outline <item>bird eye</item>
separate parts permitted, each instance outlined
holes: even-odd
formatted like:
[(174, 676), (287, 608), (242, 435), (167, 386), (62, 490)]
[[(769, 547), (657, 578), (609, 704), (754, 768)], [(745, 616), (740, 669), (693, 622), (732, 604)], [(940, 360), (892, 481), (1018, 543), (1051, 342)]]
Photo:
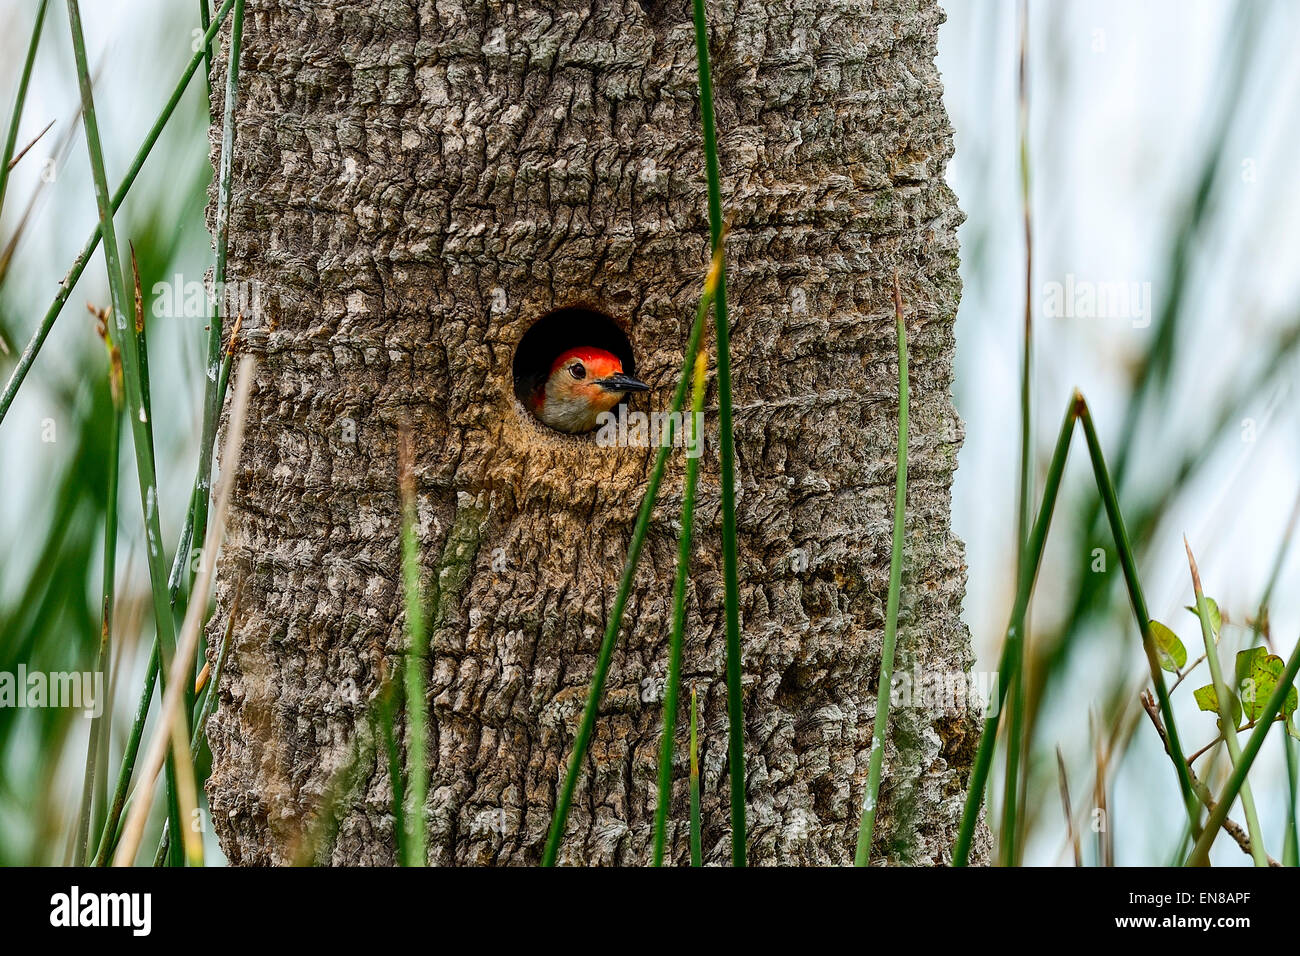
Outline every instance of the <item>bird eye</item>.
[(583, 379), (586, 375), (586, 368), (580, 363), (575, 363), (569, 367), (569, 372), (574, 379)]

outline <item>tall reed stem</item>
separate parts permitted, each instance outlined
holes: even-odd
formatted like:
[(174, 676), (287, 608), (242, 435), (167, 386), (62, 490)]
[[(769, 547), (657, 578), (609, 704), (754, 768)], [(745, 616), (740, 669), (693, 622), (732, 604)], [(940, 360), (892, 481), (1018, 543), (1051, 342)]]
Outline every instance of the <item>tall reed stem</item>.
[[(564, 835), (573, 794), (585, 760), (614, 650), (657, 495), (676, 431), (676, 422), (684, 406), (696, 355), (699, 348), (711, 298), (707, 284), (690, 332), (679, 380), (673, 395), (665, 440), (656, 453), (649, 481), (642, 499), (619, 584), (602, 641), (583, 714), (566, 774), (558, 796), (542, 861), (543, 866), (555, 866)], [(715, 264), (720, 260), (721, 248), (714, 251)]]
[(895, 272), (893, 289), (896, 323), (898, 362), (898, 388), (899, 404), (895, 496), (890, 568), (885, 627), (877, 689), (876, 709), (870, 753), (867, 785), (863, 803), (855, 859), (855, 866), (865, 866), (869, 864), (883, 763), (884, 745), (888, 730), (899, 608), (904, 540), (907, 474), (908, 418), (908, 361), (906, 329), (897, 272)]
[[(1033, 245), (1029, 152), (1028, 59), (1028, 0), (1019, 0), (1018, 118), (1020, 182), (1025, 253), (1023, 336), (1020, 384), (1020, 446), (1017, 517), (1017, 575), (1024, 562), (1026, 542), (1030, 524), (1033, 474), (1032, 420), (1031, 409), (1033, 337), (1032, 282)], [(1026, 745), (1027, 699), (1025, 672), (1028, 636), (1027, 629), (1018, 647), (1017, 677), (1010, 693), (1000, 853), (1004, 866), (1018, 863), (1020, 820), (1018, 811), (1023, 783), (1020, 767)]]
[(674, 585), (673, 612), (668, 672), (665, 686), (664, 707), (654, 839), (653, 865), (661, 866), (665, 851), (667, 814), (671, 800), (673, 756), (686, 610), (686, 589), (689, 577), (691, 549), (701, 435), (697, 431), (696, 424), (702, 416), (708, 355), (702, 351), (696, 356), (691, 413), (685, 424), (687, 456), (686, 472), (682, 506), (678, 558)]
[(715, 333), (717, 353), (717, 369), (725, 625), (726, 637), (729, 732), (728, 763), (730, 781), (733, 866), (746, 865), (746, 820), (742, 661), (740, 640), (735, 499), (736, 483), (725, 262), (721, 257), (724, 229), (722, 218), (718, 152), (708, 45), (705, 0), (693, 0), (695, 36), (699, 69), (699, 87), (706, 165), (711, 243), (719, 264), (715, 309)]
[[(68, 0), (68, 11), (81, 96), (83, 120), (102, 235), (118, 342), (121, 346), (123, 372), (130, 415), (146, 538), (146, 553), (158, 639), (164, 660), (175, 648), (175, 631), (167, 596), (159, 517), (160, 507), (151, 426), (144, 399), (146, 385), (142, 376), (138, 342), (129, 318), (132, 312), (125, 293), (123, 272), (113, 220), (112, 200), (109, 193), (86, 53), (78, 0)], [(174, 802), (174, 764), (168, 761), (173, 831), (179, 832), (178, 811)]]
[(1009, 685), (1019, 676), (1020, 650), (1026, 611), (1041, 560), (1076, 420), (1082, 425), (1095, 478), (1121, 562), (1133, 610), (1138, 623), (1152, 679), (1166, 726), (1169, 755), (1173, 762), (1193, 832), (1199, 832), (1199, 804), (1192, 787), (1156, 649), (1150, 630), (1150, 620), (1136, 565), (1114, 488), (1086, 401), (1076, 389), (1067, 408), (1047, 474), (1042, 503), (1026, 547), (1027, 558), (1018, 575), (1017, 592), (1000, 659), (997, 689), (991, 697), (989, 712), (975, 758), (953, 858), (954, 866), (967, 865), (998, 731), (999, 718)]
[(690, 779), (689, 783), (690, 803), (690, 858), (692, 867), (702, 867), (702, 833), (700, 779), (698, 760), (697, 721), (697, 698), (695, 688), (692, 688), (690, 718)]
[(427, 866), (427, 833), (426, 804), (428, 780), (427, 748), (428, 722), (425, 669), (429, 646), (420, 587), (419, 545), (416, 534), (416, 495), (410, 435), (404, 429), (401, 438), (401, 461), (399, 465), (399, 479), (402, 514), (402, 570), (408, 640), (404, 672), (407, 724), (407, 776), (410, 798), (410, 812), (406, 819), (406, 854), (404, 866)]

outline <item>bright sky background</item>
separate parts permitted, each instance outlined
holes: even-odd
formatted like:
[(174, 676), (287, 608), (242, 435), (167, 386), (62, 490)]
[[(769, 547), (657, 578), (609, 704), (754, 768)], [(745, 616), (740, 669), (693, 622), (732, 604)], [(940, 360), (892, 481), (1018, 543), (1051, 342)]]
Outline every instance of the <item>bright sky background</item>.
[[(1230, 2), (1034, 2), (1030, 4), (1030, 150), (1033, 187), (1036, 349), (1034, 408), (1040, 482), (1071, 388), (1077, 384), (1088, 398), (1104, 445), (1117, 439), (1125, 395), (1126, 367), (1145, 350), (1151, 331), (1122, 319), (1045, 317), (1045, 284), (1066, 280), (1149, 283), (1155, 313), (1168, 292), (1166, 259), (1171, 231), (1208, 152), (1232, 63), (1232, 30), (1243, 14)], [(948, 177), (968, 218), (961, 231), (964, 291), (958, 318), (957, 400), (967, 433), (954, 491), (954, 526), (966, 543), (970, 569), (965, 611), (982, 669), (994, 669), (1013, 593), (1020, 342), (1024, 295), (1024, 256), (1017, 146), (1017, 4), (1005, 0), (945, 2), (949, 20), (941, 30), (939, 63), (957, 146)], [(1134, 459), (1135, 476), (1155, 474), (1170, 465), (1169, 453), (1261, 359), (1268, 333), (1300, 316), (1300, 240), (1294, 227), (1300, 204), (1295, 116), (1300, 115), (1300, 74), (1294, 55), (1300, 5), (1247, 2), (1254, 12), (1245, 85), (1225, 146), (1224, 187), (1208, 242), (1197, 248), (1176, 389), (1185, 401), (1161, 410), (1159, 427), (1142, 432), (1149, 451)], [(1288, 389), (1255, 402), (1256, 441), (1226, 441), (1160, 532), (1143, 577), (1152, 615), (1175, 626), (1191, 650), (1200, 646), (1195, 619), (1180, 608), (1192, 599), (1181, 534), (1191, 538), (1208, 591), (1239, 614), (1253, 612), (1300, 482), (1294, 396)], [(1142, 808), (1151, 779), (1173, 792), (1173, 772), (1144, 725), (1119, 780), (1115, 803), (1119, 863), (1149, 858), (1142, 838), (1154, 821)], [(1042, 739), (1080, 737), (1098, 667), (1144, 666), (1136, 644), (1126, 663), (1106, 657), (1081, 662), (1070, 700), (1055, 707)], [(1300, 627), (1300, 593), (1292, 586), (1300, 561), (1291, 557), (1272, 607), (1273, 632), (1285, 654)], [(1054, 550), (1040, 575), (1033, 620), (1052, 620), (1054, 580), (1077, 574), (1085, 557)], [(1065, 500), (1094, 492), (1080, 436), (1066, 478)], [(1209, 716), (1176, 709), (1200, 743), (1214, 734)], [(1260, 798), (1262, 824), (1275, 830), (1283, 807)], [(1031, 860), (1053, 862), (1061, 844), (1031, 844)], [(1233, 847), (1222, 854), (1223, 864), (1246, 861)], [(1275, 769), (1280, 751), (1263, 756)]]

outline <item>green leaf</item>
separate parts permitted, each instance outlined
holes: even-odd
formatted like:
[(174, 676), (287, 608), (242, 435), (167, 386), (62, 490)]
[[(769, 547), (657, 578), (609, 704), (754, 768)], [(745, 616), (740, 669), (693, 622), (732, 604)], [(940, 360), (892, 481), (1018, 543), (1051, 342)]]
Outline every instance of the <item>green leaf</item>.
[[(1220, 632), (1222, 625), (1222, 617), (1216, 601), (1206, 595), (1205, 600), (1209, 612), (1211, 631), (1217, 637)], [(1199, 617), (1198, 611), (1196, 605), (1184, 606), (1189, 611)]]
[[(1236, 657), (1236, 672), (1239, 691), (1246, 715), (1252, 722), (1262, 713), (1267, 702), (1285, 669), (1285, 663), (1281, 657), (1269, 654), (1263, 646), (1240, 651)], [(1282, 714), (1285, 720), (1296, 710), (1300, 697), (1295, 687), (1291, 687), (1282, 706)]]
[(1167, 671), (1178, 673), (1187, 661), (1187, 654), (1184, 645), (1174, 632), (1165, 625), (1155, 620), (1150, 620), (1149, 625), (1150, 634), (1157, 650), (1157, 654), (1161, 667)]
[[(1194, 698), (1200, 710), (1218, 714), (1219, 708), (1214, 685), (1209, 684), (1193, 690)], [(1234, 725), (1234, 729), (1239, 724), (1242, 712), (1242, 707), (1236, 696), (1229, 691), (1229, 703)]]

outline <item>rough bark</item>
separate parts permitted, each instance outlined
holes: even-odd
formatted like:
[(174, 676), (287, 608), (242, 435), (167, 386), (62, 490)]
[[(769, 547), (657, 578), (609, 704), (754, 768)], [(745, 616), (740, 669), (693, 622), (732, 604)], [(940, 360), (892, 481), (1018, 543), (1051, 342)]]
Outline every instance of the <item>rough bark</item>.
[[(260, 357), (212, 628), (223, 628), (237, 586), (243, 588), (212, 738), (211, 808), (224, 851), (235, 864), (287, 862), (319, 816), (384, 670), (398, 668), (404, 641), (398, 553), (397, 426), (407, 419), (416, 437), (419, 525), (426, 579), (441, 593), (430, 658), (431, 863), (533, 863), (538, 861), (653, 453), (648, 449), (608, 448), (541, 428), (511, 393), (512, 350), (530, 324), (551, 310), (580, 302), (610, 314), (626, 332), (653, 393), (633, 407), (665, 408), (707, 265), (707, 223), (693, 37), (684, 1), (250, 0), (244, 37), (231, 229), (231, 280), (259, 283), (265, 312), (242, 339)], [(911, 350), (911, 453), (900, 670), (964, 671), (973, 660), (959, 610), (965, 580), (961, 546), (949, 529), (949, 487), (962, 434), (950, 397), (960, 211), (942, 176), (953, 146), (934, 60), (941, 10), (918, 0), (723, 0), (710, 5), (731, 281), (750, 861), (819, 864), (851, 862), (871, 738), (889, 562), (897, 405), (891, 274), (900, 271)], [(682, 459), (675, 455), (633, 592), (561, 859), (572, 864), (644, 864), (649, 858)], [(970, 714), (900, 707), (891, 723), (875, 851), (899, 863), (948, 860), (978, 727)], [(700, 696), (705, 862), (729, 861), (725, 687), (716, 445), (709, 417), (683, 675)], [(322, 859), (338, 864), (387, 864), (395, 858), (386, 759), (369, 755)], [(670, 855), (686, 860), (685, 720), (681, 721)]]

